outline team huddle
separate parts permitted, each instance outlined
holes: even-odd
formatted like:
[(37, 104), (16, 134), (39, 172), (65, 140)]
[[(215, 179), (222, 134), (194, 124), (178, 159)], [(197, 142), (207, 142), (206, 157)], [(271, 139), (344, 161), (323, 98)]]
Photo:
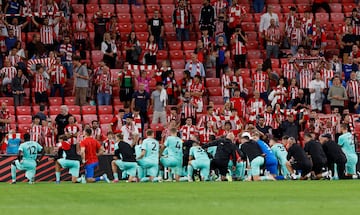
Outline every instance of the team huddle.
[[(235, 180), (242, 181), (279, 180), (289, 179), (293, 180), (320, 179), (356, 179), (360, 176), (356, 169), (358, 157), (355, 151), (354, 137), (348, 130), (348, 125), (340, 124), (341, 134), (337, 142), (333, 141), (330, 133), (319, 136), (319, 142), (311, 132), (304, 135), (305, 144), (303, 148), (293, 137), (283, 136), (281, 140), (271, 139), (266, 143), (261, 138), (261, 133), (255, 130), (244, 131), (236, 136), (232, 133), (217, 139), (212, 135), (208, 143), (202, 144), (197, 135), (191, 135), (190, 140), (184, 141), (178, 137), (178, 131), (175, 127), (170, 129), (170, 134), (161, 145), (155, 137), (156, 133), (150, 129), (146, 131), (146, 138), (134, 141), (130, 144), (125, 141), (121, 132), (115, 135), (115, 152), (111, 164), (113, 175), (113, 182), (117, 183), (121, 178), (130, 182), (160, 182), (164, 180), (169, 181), (231, 181)], [(111, 182), (106, 174), (96, 177), (94, 172), (99, 165), (98, 157), (105, 152), (104, 148), (97, 140), (92, 137), (92, 130), (88, 128), (84, 130), (84, 139), (79, 143), (68, 141), (67, 135), (60, 135), (56, 153), (50, 158), (55, 160), (55, 169), (56, 183), (60, 183), (60, 173), (62, 168), (68, 168), (71, 175), (73, 183), (90, 183), (100, 181)], [(34, 183), (37, 165), (46, 153), (39, 143), (32, 141), (29, 134), (24, 134), (24, 143), (20, 145), (18, 157), (11, 165), (12, 184), (16, 183), (16, 170), (26, 170), (25, 175), (30, 184)], [(80, 175), (80, 167), (84, 164), (85, 175)], [(119, 169), (122, 174), (119, 180)]]

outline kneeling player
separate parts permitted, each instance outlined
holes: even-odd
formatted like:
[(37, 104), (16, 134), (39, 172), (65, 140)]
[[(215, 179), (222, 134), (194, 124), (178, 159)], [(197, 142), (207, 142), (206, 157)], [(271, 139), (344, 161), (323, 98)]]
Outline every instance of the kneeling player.
[(298, 178), (295, 173), (295, 170), (301, 171), (301, 175), (300, 179), (302, 180), (306, 180), (310, 175), (312, 167), (311, 163), (304, 150), (301, 146), (297, 144), (295, 138), (291, 137), (288, 140), (288, 153), (287, 158), (288, 160), (287, 165), (288, 171), (289, 171), (291, 175), (291, 179), (298, 179)]
[(129, 176), (128, 181), (131, 182), (135, 182), (136, 180), (136, 174), (137, 166), (136, 159), (135, 157), (133, 148), (127, 143), (123, 141), (123, 135), (121, 134), (117, 134), (116, 137), (116, 142), (117, 146), (114, 155), (117, 159), (112, 161), (112, 169), (114, 178), (113, 182), (116, 183), (119, 181), (118, 176), (118, 171), (117, 166), (122, 172), (126, 171), (126, 172)]
[(284, 145), (287, 145), (287, 142), (289, 138), (288, 136), (284, 136), (282, 139), (282, 143), (277, 143), (276, 139), (271, 139), (269, 143), (272, 151), (276, 157), (280, 166), (281, 171), (281, 175), (285, 177), (286, 179), (289, 175), (289, 173), (286, 164), (288, 160), (287, 159), (287, 154), (288, 154)]
[(56, 157), (55, 168), (56, 184), (60, 183), (61, 168), (69, 168), (69, 173), (71, 174), (73, 183), (76, 183), (85, 182), (85, 178), (79, 178), (80, 165), (80, 161), (81, 157), (77, 154), (76, 145), (71, 143), (67, 141), (67, 137), (65, 135), (61, 135), (58, 139), (59, 139), (59, 143), (60, 143), (57, 156)]
[(200, 174), (202, 182), (203, 181), (208, 181), (209, 179), (210, 165), (210, 160), (205, 150), (200, 147), (199, 142), (194, 142), (192, 147), (190, 149), (188, 167), (188, 181), (191, 182), (193, 181), (192, 177), (193, 173), (193, 170), (196, 169), (200, 170)]
[[(171, 130), (170, 128), (170, 136), (166, 138), (164, 145), (165, 145), (167, 151), (167, 155), (160, 158), (160, 161), (164, 167), (172, 168), (171, 169), (171, 173), (174, 173), (176, 181), (179, 181), (181, 176), (182, 169), (183, 153), (183, 140), (178, 137), (177, 136), (177, 130), (176, 128), (172, 128)], [(169, 174), (169, 179), (171, 179), (172, 174)]]
[[(43, 148), (39, 143), (32, 141), (30, 141), (30, 134), (26, 133), (24, 136), (24, 140), (25, 142), (19, 146), (19, 148), (18, 159), (14, 161), (11, 165), (11, 170), (12, 184), (16, 184), (16, 171), (19, 170), (25, 170), (25, 177), (29, 180), (29, 184), (33, 184), (35, 180), (36, 169), (37, 163), (41, 160), (45, 153)], [(41, 155), (39, 159), (38, 157), (38, 153), (40, 153), (41, 151)]]
[(159, 145), (158, 141), (154, 138), (154, 131), (150, 129), (146, 131), (147, 138), (143, 140), (142, 144), (141, 145), (141, 154), (135, 159), (137, 160), (139, 165), (142, 168), (143, 172), (144, 170), (149, 177), (149, 178), (144, 177), (140, 179), (140, 181), (145, 182), (149, 180), (154, 182), (159, 180), (156, 176), (157, 176), (159, 167)]

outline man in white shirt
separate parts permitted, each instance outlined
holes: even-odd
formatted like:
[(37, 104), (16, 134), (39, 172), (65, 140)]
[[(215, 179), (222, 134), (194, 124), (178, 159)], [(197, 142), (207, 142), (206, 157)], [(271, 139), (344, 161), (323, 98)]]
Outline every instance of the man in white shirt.
[(139, 132), (138, 134), (139, 129), (137, 127), (133, 122), (133, 118), (132, 116), (128, 116), (126, 119), (126, 124), (122, 126), (121, 131), (121, 132), (123, 135), (123, 141), (127, 143), (132, 146), (136, 144), (139, 137)]
[(312, 110), (317, 110), (321, 112), (322, 110), (323, 99), (324, 99), (323, 91), (325, 88), (325, 83), (321, 78), (320, 72), (316, 72), (315, 75), (315, 79), (311, 81), (309, 85), (310, 97), (310, 101)]
[(270, 24), (270, 20), (273, 19), (274, 19), (275, 23), (275, 26), (279, 26), (279, 19), (277, 14), (275, 13), (273, 13), (273, 6), (269, 5), (267, 8), (267, 13), (263, 14), (261, 17), (259, 26), (259, 30), (262, 34), (263, 33), (269, 28)]

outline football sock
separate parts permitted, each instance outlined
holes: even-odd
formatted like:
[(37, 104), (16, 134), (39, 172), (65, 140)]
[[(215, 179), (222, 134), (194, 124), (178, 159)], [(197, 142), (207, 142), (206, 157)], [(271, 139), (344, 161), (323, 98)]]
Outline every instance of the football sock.
[(60, 172), (55, 172), (56, 180), (57, 181), (59, 182), (60, 180)]
[(192, 177), (193, 175), (193, 167), (190, 165), (189, 164), (187, 169), (188, 171), (188, 176)]
[(141, 178), (140, 182), (149, 182), (151, 180), (147, 177), (143, 177), (145, 178)]
[(98, 177), (95, 178), (96, 183), (97, 181), (101, 181), (104, 180), (104, 177), (102, 176)]
[(118, 180), (118, 173), (113, 173), (114, 179), (114, 180)]
[(15, 165), (11, 165), (11, 175), (13, 183), (15, 180), (16, 182), (16, 166)]
[(82, 182), (82, 178), (80, 177), (77, 178), (77, 183), (78, 183)]

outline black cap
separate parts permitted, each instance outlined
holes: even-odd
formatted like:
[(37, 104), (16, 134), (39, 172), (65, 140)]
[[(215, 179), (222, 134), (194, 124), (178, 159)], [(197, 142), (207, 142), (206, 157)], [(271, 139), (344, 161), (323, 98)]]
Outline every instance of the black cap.
[(328, 138), (328, 139), (332, 139), (332, 138), (331, 134), (327, 133), (322, 135), (321, 136), (321, 137)]

